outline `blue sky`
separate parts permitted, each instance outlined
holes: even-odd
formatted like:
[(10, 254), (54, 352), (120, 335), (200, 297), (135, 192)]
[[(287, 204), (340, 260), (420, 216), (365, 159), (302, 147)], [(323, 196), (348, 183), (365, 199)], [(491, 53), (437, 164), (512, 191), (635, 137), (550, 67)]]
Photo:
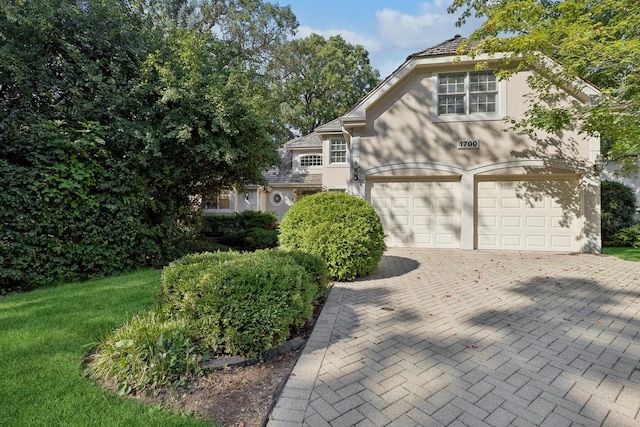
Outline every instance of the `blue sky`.
[(382, 78), (386, 77), (405, 61), (407, 56), (437, 44), (459, 34), (467, 37), (480, 23), (475, 20), (460, 27), (455, 26), (458, 15), (447, 14), (447, 8), (452, 0), (407, 1), (403, 0), (390, 1), (366, 0), (270, 0), (282, 6), (290, 5), (300, 24), (298, 36), (305, 37), (312, 33), (320, 34), (326, 37), (339, 34), (349, 43), (363, 45), (368, 51), (372, 66), (380, 71)]

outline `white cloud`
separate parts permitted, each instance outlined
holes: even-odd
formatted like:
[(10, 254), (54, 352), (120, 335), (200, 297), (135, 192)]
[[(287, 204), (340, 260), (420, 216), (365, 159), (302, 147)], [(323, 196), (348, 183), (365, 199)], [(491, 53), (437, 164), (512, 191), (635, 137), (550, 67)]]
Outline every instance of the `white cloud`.
[(376, 12), (377, 24), (379, 35), (382, 41), (386, 44), (403, 49), (407, 49), (422, 50), (453, 37), (453, 36), (461, 30), (455, 26), (456, 16), (445, 13), (434, 13), (426, 12), (420, 15), (412, 15), (400, 12), (392, 9), (387, 8), (380, 11)]

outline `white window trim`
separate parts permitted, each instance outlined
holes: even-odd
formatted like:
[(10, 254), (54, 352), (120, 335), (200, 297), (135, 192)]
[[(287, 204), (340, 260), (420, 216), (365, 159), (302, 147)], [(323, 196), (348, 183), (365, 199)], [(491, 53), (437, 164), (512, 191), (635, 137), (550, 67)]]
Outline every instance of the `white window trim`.
[[(345, 138), (330, 138), (328, 142), (328, 165), (333, 165), (344, 166), (348, 164), (349, 162), (349, 150)], [(341, 162), (333, 162), (332, 159), (332, 153), (333, 155), (332, 146), (332, 141), (337, 141), (335, 140), (339, 140), (343, 142), (345, 146), (345, 160)]]
[[(506, 80), (497, 80), (496, 112), (492, 113), (451, 114), (445, 115), (438, 115), (438, 108), (439, 95), (438, 91), (439, 73), (432, 74), (432, 103), (431, 114), (432, 122), (455, 122), (478, 121), (503, 120), (506, 114), (507, 95), (506, 92)], [(468, 76), (468, 72), (473, 72), (476, 70), (467, 70), (465, 71), (450, 71), (440, 73), (442, 74), (452, 74), (465, 72), (467, 75), (465, 79), (465, 87), (467, 94), (469, 81)]]
[[(324, 165), (323, 157), (321, 153), (312, 153), (308, 154), (300, 155), (298, 163), (300, 167), (305, 168), (320, 168)], [(318, 165), (303, 165), (303, 160), (310, 157), (315, 157), (319, 158), (320, 164)]]

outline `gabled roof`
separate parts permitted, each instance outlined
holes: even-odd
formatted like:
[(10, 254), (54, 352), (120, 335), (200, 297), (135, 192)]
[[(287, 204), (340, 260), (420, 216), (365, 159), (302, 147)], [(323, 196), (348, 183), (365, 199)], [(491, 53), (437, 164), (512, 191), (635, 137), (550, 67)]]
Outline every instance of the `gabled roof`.
[(295, 138), (285, 143), (285, 149), (313, 147), (313, 148), (322, 147), (322, 140), (316, 132), (309, 133), (310, 134)]
[(314, 130), (314, 134), (316, 132), (320, 133), (331, 132), (341, 132), (342, 130), (342, 126), (341, 122), (339, 118), (337, 118), (325, 124), (319, 126)]
[(462, 43), (467, 41), (467, 39), (458, 34), (454, 36), (454, 37), (439, 44), (422, 51), (409, 55), (408, 59), (416, 57), (445, 56), (456, 55), (458, 49)]

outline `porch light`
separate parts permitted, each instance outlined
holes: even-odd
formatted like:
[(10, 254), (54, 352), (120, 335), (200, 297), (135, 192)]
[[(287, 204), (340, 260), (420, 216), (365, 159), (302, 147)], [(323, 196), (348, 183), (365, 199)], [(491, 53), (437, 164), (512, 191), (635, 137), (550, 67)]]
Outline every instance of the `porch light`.
[(595, 160), (593, 165), (594, 171), (596, 174), (600, 174), (604, 169), (606, 166), (608, 162), (607, 158), (606, 158), (600, 154), (598, 154)]
[(359, 179), (360, 170), (359, 166), (357, 162), (355, 162), (353, 168), (353, 181), (358, 181)]

